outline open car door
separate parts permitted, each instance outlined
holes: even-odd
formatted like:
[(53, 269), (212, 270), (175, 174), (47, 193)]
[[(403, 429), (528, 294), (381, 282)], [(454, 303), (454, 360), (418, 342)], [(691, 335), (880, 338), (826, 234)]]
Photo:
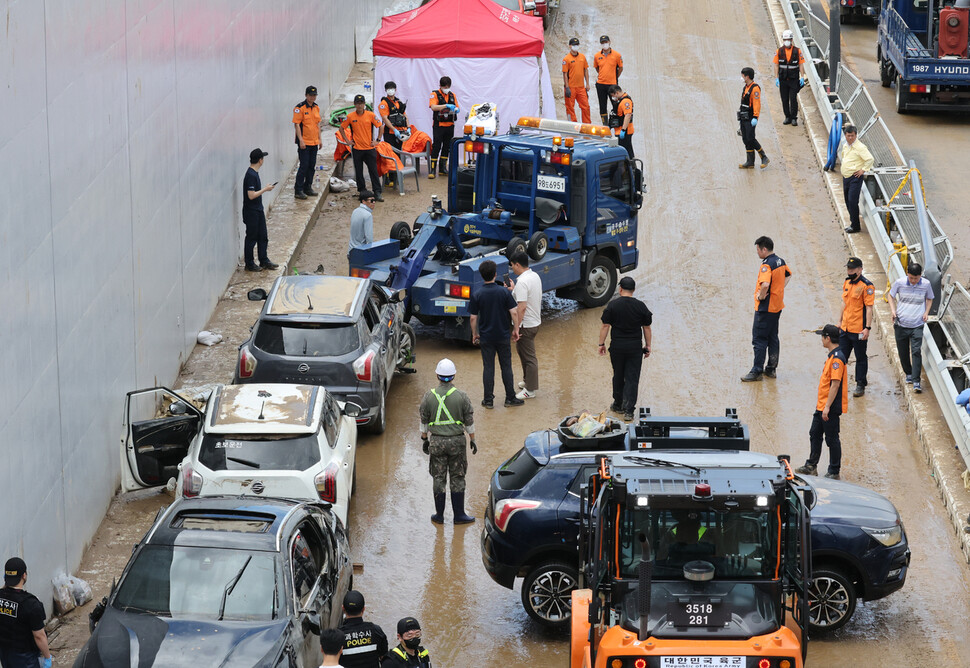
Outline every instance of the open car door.
[(204, 414), (190, 402), (165, 386), (131, 391), (126, 395), (124, 433), (121, 456), (122, 484), (123, 491), (133, 491), (138, 489), (166, 485), (170, 479), (177, 478), (179, 465), (186, 455), (193, 440), (201, 428)]

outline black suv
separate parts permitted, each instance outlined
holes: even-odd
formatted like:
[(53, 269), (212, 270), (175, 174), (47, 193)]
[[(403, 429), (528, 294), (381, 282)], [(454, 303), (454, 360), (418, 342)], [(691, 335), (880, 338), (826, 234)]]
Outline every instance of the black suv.
[(276, 280), (249, 338), (239, 348), (234, 383), (286, 383), (323, 386), (340, 401), (355, 403), (363, 409), (355, 421), (375, 433), (382, 433), (386, 426), (386, 395), (395, 372), (413, 372), (415, 334), (404, 321), (403, 291), (394, 292), (368, 279), (338, 276), (282, 276)]
[[(663, 449), (750, 448), (747, 428), (730, 408), (725, 418), (653, 418), (648, 409), (641, 409), (639, 422), (622, 431), (594, 439), (574, 439), (561, 424), (558, 430), (535, 431), (526, 438), (525, 446), (496, 470), (492, 477), (481, 540), (483, 562), (492, 579), (511, 590), (517, 577), (523, 577), (521, 599), (529, 616), (546, 626), (567, 627), (570, 617), (570, 595), (577, 582), (581, 487), (597, 467), (597, 457), (609, 452), (644, 449), (661, 458)], [(797, 479), (815, 489), (811, 518), (813, 574), (810, 629), (817, 632), (837, 630), (850, 620), (858, 599), (875, 601), (903, 587), (910, 558), (904, 527), (893, 504), (883, 496), (855, 484), (806, 476)]]
[(353, 572), (347, 538), (343, 526), (326, 504), (246, 497), (204, 497), (177, 500), (161, 513), (135, 550), (116, 586), (91, 614), (92, 634), (74, 663), (75, 668), (100, 668), (104, 666), (176, 666), (193, 665), (316, 668), (322, 659), (318, 635), (321, 629), (341, 624), (343, 597), (352, 586)]

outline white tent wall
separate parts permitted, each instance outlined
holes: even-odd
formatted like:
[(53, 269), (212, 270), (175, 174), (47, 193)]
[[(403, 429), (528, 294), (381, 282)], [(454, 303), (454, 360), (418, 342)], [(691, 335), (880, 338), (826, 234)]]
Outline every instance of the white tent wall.
[(397, 85), (397, 97), (407, 102), (407, 114), (410, 122), (430, 136), (432, 132), (432, 117), (428, 102), (431, 92), (438, 89), (440, 77), (449, 76), (452, 80), (451, 90), (457, 97), (461, 111), (457, 125), (460, 131), (464, 118), (474, 104), (489, 102), (496, 104), (499, 112), (500, 128), (503, 133), (522, 116), (541, 116), (547, 118), (556, 118), (556, 110), (548, 66), (544, 54), (539, 57), (503, 58), (463, 58), (429, 59), (380, 56), (376, 59), (373, 102), (376, 109), (384, 90), (385, 81), (394, 81)]

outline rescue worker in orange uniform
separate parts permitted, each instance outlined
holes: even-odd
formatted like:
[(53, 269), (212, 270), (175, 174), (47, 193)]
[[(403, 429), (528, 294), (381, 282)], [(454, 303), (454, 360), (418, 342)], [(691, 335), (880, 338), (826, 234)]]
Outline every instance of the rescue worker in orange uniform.
[(804, 85), (804, 57), (798, 48), (793, 45), (793, 34), (791, 30), (785, 30), (782, 37), (784, 45), (778, 49), (774, 57), (774, 63), (776, 78), (775, 82), (780, 92), (785, 119), (784, 125), (798, 126), (798, 108), (797, 94)]
[(737, 117), (740, 125), (739, 134), (743, 140), (746, 151), (746, 162), (738, 165), (740, 169), (749, 169), (755, 167), (755, 150), (761, 155), (761, 168), (764, 169), (770, 161), (756, 137), (756, 129), (761, 109), (761, 88), (754, 80), (754, 69), (746, 66), (741, 72), (744, 82), (744, 87), (741, 98), (741, 102)]
[(301, 199), (318, 195), (312, 188), (316, 156), (320, 146), (320, 127), (321, 117), (319, 107), (316, 103), (318, 92), (316, 86), (307, 86), (305, 90), (305, 100), (296, 105), (293, 114), (293, 121), (295, 132), (295, 142), (298, 147), (298, 153), (299, 165), (295, 180), (295, 199)]
[(841, 459), (840, 416), (847, 411), (848, 405), (846, 360), (839, 348), (840, 329), (832, 323), (815, 332), (821, 335), (821, 342), (828, 352), (819, 383), (816, 408), (809, 433), (810, 439), (810, 454), (804, 465), (795, 469), (798, 474), (817, 475), (817, 466), (820, 459), (823, 438), (829, 449), (829, 464), (827, 472), (824, 477), (839, 480), (840, 476)]
[(379, 114), (383, 123), (383, 140), (399, 150), (402, 148), (402, 134), (408, 130), (408, 120), (406, 114), (406, 103), (396, 97), (397, 87), (395, 81), (387, 81), (385, 85), (385, 96), (381, 98), (378, 108)]
[(775, 379), (779, 357), (780, 347), (778, 335), (779, 319), (784, 306), (784, 290), (792, 275), (787, 263), (773, 252), (773, 242), (768, 236), (761, 236), (755, 242), (756, 250), (761, 262), (758, 273), (755, 292), (755, 312), (752, 333), (752, 341), (754, 352), (754, 362), (751, 370), (740, 379), (744, 382), (760, 381), (764, 375)]
[(613, 134), (617, 136), (619, 145), (626, 149), (631, 159), (634, 157), (632, 138), (634, 133), (633, 114), (633, 101), (622, 89), (619, 85), (613, 85), (608, 88), (613, 107), (609, 122), (609, 127), (613, 128)]
[(596, 53), (594, 57), (593, 65), (597, 72), (596, 90), (599, 102), (599, 111), (603, 125), (607, 125), (608, 121), (607, 103), (609, 87), (618, 84), (618, 79), (623, 70), (623, 64), (622, 57), (619, 52), (612, 50), (609, 35), (600, 36), (601, 51)]
[(431, 155), (431, 163), (428, 178), (435, 179), (436, 165), (440, 174), (447, 174), (447, 163), (454, 137), (454, 126), (460, 111), (459, 103), (454, 93), (450, 90), (452, 83), (450, 77), (442, 76), (439, 82), (439, 89), (432, 92), (429, 101), (429, 106), (433, 113), (433, 131)]
[(564, 85), (564, 101), (567, 114), (570, 120), (576, 122), (577, 118), (574, 107), (577, 101), (581, 112), (582, 123), (591, 123), (590, 107), (588, 97), (589, 86), (588, 63), (585, 55), (579, 52), (579, 39), (574, 37), (569, 40), (570, 52), (563, 60), (562, 66)]
[[(352, 144), (352, 153), (358, 192), (362, 192), (366, 189), (364, 185), (363, 166), (366, 163), (370, 177), (373, 192), (377, 201), (383, 201), (381, 181), (378, 172), (376, 142), (374, 135), (374, 128), (381, 128), (382, 124), (373, 112), (366, 108), (366, 98), (362, 95), (356, 95), (354, 99), (355, 111), (348, 113), (339, 131), (343, 141)], [(346, 132), (349, 127), (352, 137), (348, 139)]]
[(859, 257), (849, 257), (847, 264), (847, 276), (844, 282), (842, 295), (843, 305), (840, 323), (841, 333), (839, 341), (839, 348), (846, 361), (854, 349), (856, 357), (855, 379), (857, 384), (853, 391), (853, 396), (858, 397), (864, 394), (867, 383), (867, 372), (868, 368), (867, 347), (873, 316), (875, 288), (872, 282), (862, 274), (863, 263)]

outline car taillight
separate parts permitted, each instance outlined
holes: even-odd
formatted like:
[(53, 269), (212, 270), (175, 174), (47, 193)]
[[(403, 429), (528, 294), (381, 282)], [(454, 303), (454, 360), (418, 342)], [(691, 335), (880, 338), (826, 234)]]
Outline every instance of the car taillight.
[(464, 145), (464, 149), (466, 153), (476, 153), (481, 154), (485, 153), (485, 143), (478, 141), (465, 141)]
[(353, 369), (358, 380), (368, 382), (373, 379), (372, 373), (373, 365), (376, 355), (375, 351), (371, 350), (366, 353), (355, 360), (352, 365)]
[(452, 297), (467, 299), (470, 299), (470, 286), (457, 284), (447, 284), (447, 294)]
[(925, 85), (918, 85), (912, 84), (908, 87), (911, 93), (925, 93), (929, 92), (929, 86)]
[(369, 278), (372, 272), (369, 270), (364, 269), (352, 268), (350, 274), (352, 277), (363, 278)]
[(201, 475), (189, 466), (184, 466), (182, 470), (182, 493), (184, 497), (197, 497), (201, 491), (204, 481)]
[(244, 346), (239, 349), (238, 374), (240, 378), (251, 378), (257, 365), (257, 361), (254, 356), (250, 353), (247, 346)]
[(337, 473), (339, 469), (337, 463), (331, 462), (322, 473), (318, 474), (314, 480), (315, 485), (319, 498), (323, 501), (331, 503), (336, 503), (337, 497)]
[(494, 509), (495, 525), (500, 531), (505, 532), (512, 515), (521, 510), (532, 509), (536, 508), (540, 506), (540, 502), (536, 501), (517, 499), (504, 499), (497, 502)]

